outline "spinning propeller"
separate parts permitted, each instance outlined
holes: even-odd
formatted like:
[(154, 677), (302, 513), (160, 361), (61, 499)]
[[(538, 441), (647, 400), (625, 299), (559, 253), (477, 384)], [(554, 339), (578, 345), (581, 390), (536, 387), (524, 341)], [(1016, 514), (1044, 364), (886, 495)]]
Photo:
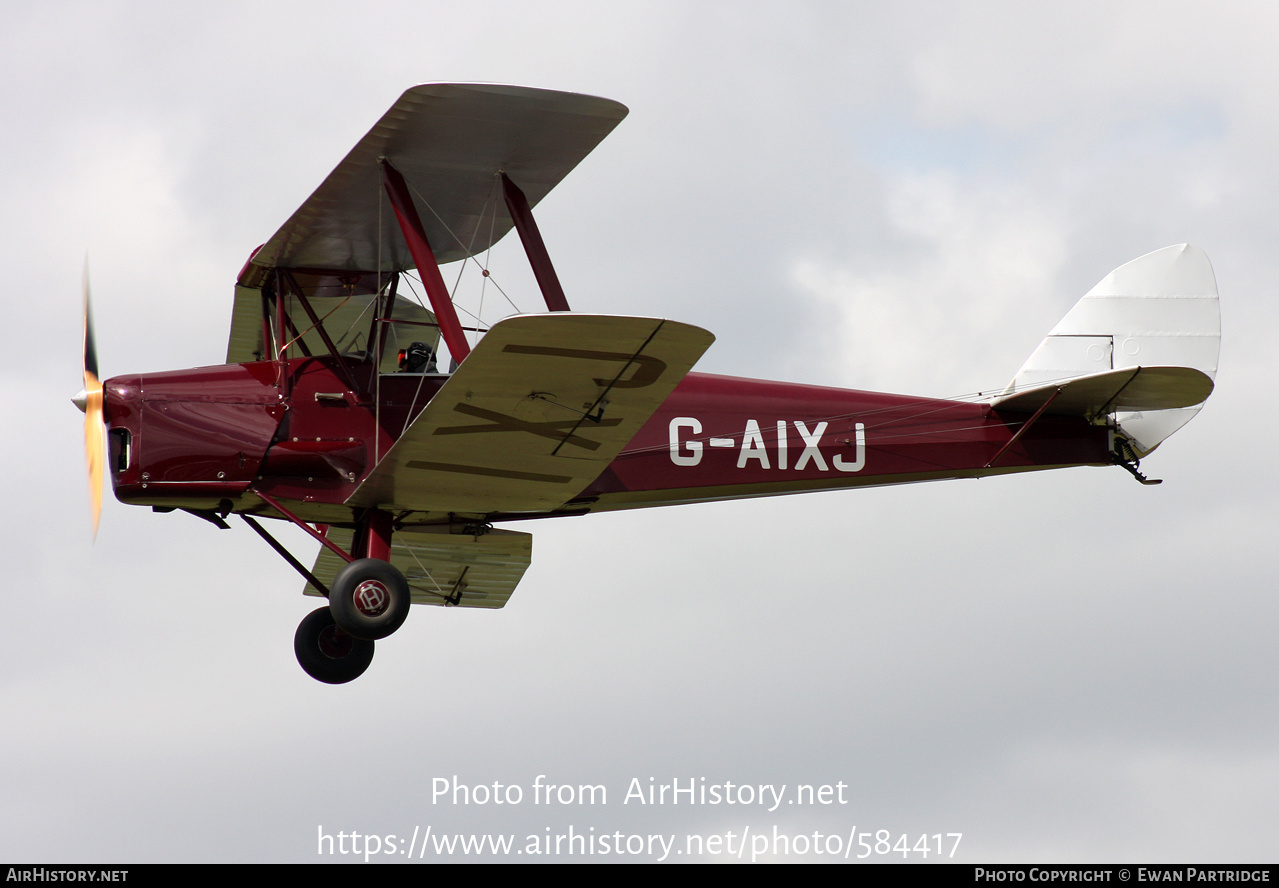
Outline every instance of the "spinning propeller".
[(86, 259), (83, 283), (84, 308), (83, 313), (83, 388), (72, 400), (85, 414), (85, 444), (94, 538), (97, 532), (101, 510), (104, 468), (105, 434), (104, 425), (103, 388), (99, 374), (90, 308), (90, 294), (88, 274), (88, 264)]

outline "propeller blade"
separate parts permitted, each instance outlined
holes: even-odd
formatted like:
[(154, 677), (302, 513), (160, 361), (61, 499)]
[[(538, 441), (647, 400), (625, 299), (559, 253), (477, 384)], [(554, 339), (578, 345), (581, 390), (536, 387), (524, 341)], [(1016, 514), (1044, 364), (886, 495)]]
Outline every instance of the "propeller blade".
[(96, 347), (91, 318), (88, 262), (86, 257), (83, 285), (84, 307), (83, 388), (73, 401), (85, 412), (85, 440), (86, 462), (89, 485), (93, 535), (96, 540), (101, 510), (105, 455), (105, 435), (103, 401), (103, 387), (98, 375)]
[(86, 374), (91, 373), (96, 380), (99, 373), (96, 350), (96, 344), (93, 330), (90, 301), (89, 269), (87, 256), (86, 257), (83, 274), (83, 311), (84, 331), (83, 354), (83, 367)]
[(102, 390), (99, 383), (95, 392), (89, 389), (91, 375), (86, 372), (87, 408), (85, 412), (85, 437), (86, 461), (90, 493), (90, 500), (93, 534), (95, 540), (98, 529), (101, 509), (104, 472), (105, 431), (103, 422), (102, 399)]

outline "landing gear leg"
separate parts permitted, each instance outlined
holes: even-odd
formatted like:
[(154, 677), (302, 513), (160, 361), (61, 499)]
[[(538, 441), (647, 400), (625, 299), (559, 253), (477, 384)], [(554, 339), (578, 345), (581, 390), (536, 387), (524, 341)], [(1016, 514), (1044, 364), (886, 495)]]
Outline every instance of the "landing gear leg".
[(329, 589), (330, 610), (337, 625), (356, 638), (373, 640), (387, 637), (401, 626), (407, 616), (411, 602), (409, 587), (403, 574), (391, 562), (392, 515), (384, 510), (370, 509), (359, 514), (352, 554), (365, 556), (349, 563), (338, 572)]

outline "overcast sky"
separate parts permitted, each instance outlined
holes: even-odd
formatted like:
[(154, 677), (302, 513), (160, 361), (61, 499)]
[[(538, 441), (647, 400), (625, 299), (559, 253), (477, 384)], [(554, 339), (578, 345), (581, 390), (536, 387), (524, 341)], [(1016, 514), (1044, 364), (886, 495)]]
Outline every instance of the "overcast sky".
[[(568, 831), (637, 835), (888, 832), (891, 837), (962, 833), (956, 861), (1274, 861), (1279, 824), (1275, 569), (1275, 246), (1279, 217), (1279, 13), (1264, 4), (1106, 3), (252, 3), (4, 3), (0, 45), (0, 253), (9, 322), (0, 390), (9, 424), (6, 637), (0, 656), (0, 859), (48, 862), (318, 861), (318, 834), (474, 833), (547, 836)], [(534, 565), (503, 612), (417, 608), (358, 682), (329, 688), (305, 676), (291, 652), (295, 625), (313, 606), (293, 571), (239, 521), (231, 529), (106, 501), (98, 541), (91, 544), (78, 411), (81, 264), (89, 252), (103, 375), (204, 365), (224, 360), (234, 275), (407, 86), (438, 80), (506, 82), (604, 95), (629, 105), (632, 114), (538, 209), (538, 220), (574, 309), (674, 317), (718, 336), (700, 370), (944, 397), (1001, 386), (1075, 300), (1117, 265), (1174, 242), (1206, 250), (1222, 292), (1223, 342), (1218, 388), (1198, 417), (1142, 464), (1163, 486), (1143, 487), (1116, 467), (562, 519), (534, 525)], [(631, 779), (760, 785), (845, 784), (845, 802), (822, 806), (624, 804)], [(433, 803), (434, 777), (521, 786), (521, 805)], [(604, 785), (605, 805), (534, 806), (531, 786), (542, 783)], [(524, 310), (538, 305), (516, 253), (499, 269)], [(316, 544), (280, 528), (304, 561)]]

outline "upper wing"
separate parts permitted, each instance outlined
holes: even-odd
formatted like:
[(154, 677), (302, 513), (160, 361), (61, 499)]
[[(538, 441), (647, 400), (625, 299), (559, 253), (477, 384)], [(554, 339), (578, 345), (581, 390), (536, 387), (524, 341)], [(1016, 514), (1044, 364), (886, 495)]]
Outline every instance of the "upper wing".
[(379, 158), (387, 158), (414, 190), (427, 236), (441, 265), (483, 251), (510, 231), (512, 224), (495, 177), (504, 171), (522, 190), (533, 207), (627, 115), (627, 107), (608, 99), (563, 92), (492, 84), (425, 84), (408, 89), (273, 237), (261, 246), (241, 273), (240, 283), (255, 287), (268, 268), (300, 268), (357, 271), (401, 271), (415, 265), (402, 238), (384, 235), (398, 230), (389, 202), (384, 199)]
[(397, 510), (424, 510), (472, 513), (547, 511), (561, 506), (592, 482), (643, 426), (714, 340), (710, 333), (698, 327), (660, 319), (557, 313), (512, 317), (495, 324), (347, 501), (352, 505)]

